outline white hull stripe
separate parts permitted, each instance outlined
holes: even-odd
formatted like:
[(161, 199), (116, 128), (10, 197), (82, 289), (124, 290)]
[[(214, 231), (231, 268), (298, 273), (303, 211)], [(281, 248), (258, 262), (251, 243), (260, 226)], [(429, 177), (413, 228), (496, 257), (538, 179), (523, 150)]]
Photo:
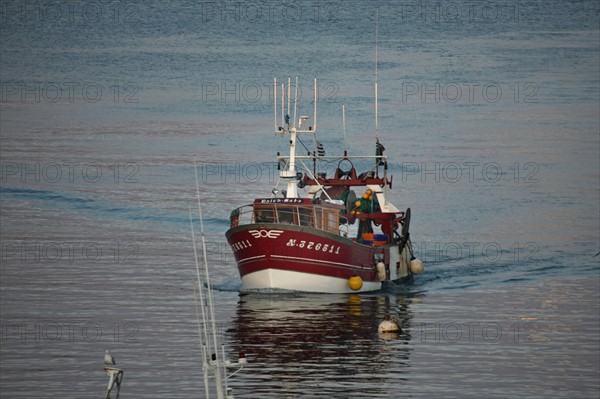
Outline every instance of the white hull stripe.
[(255, 256), (242, 259), (241, 259), (237, 262), (240, 264), (250, 261), (259, 259), (264, 258), (267, 256), (265, 255), (258, 255), (260, 256)]
[(245, 290), (276, 289), (280, 289), (296, 291), (326, 293), (348, 293), (374, 291), (381, 289), (381, 282), (377, 281), (371, 282), (364, 282), (361, 290), (355, 291), (349, 288), (347, 279), (315, 275), (314, 274), (274, 269), (266, 269), (248, 274), (242, 277), (243, 286)]
[(310, 263), (317, 263), (330, 264), (336, 266), (340, 266), (348, 268), (358, 269), (366, 271), (372, 270), (371, 268), (367, 268), (354, 265), (336, 262), (321, 260), (306, 258), (289, 256), (275, 255), (271, 255), (271, 258), (276, 258), (287, 259), (296, 261), (300, 261)]

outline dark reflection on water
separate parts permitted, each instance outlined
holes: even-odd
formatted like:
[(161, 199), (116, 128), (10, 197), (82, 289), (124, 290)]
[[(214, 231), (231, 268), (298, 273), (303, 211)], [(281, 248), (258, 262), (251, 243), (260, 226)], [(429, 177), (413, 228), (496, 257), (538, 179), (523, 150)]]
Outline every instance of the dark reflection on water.
[[(394, 386), (406, 379), (406, 371), (410, 364), (410, 333), (412, 314), (409, 301), (400, 297), (308, 295), (281, 295), (249, 294), (240, 298), (233, 323), (234, 327), (228, 331), (229, 346), (234, 350), (248, 354), (251, 365), (231, 383), (239, 397), (332, 397), (389, 397)], [(398, 316), (402, 329), (400, 334), (379, 335), (377, 331), (378, 324), (387, 313)]]

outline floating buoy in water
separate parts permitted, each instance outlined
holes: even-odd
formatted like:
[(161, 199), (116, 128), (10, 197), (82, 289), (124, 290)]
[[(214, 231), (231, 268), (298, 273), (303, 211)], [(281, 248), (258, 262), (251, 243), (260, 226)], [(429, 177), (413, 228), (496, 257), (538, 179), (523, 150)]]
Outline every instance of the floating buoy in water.
[(410, 272), (415, 275), (420, 274), (424, 271), (424, 266), (423, 262), (420, 259), (414, 258), (410, 260)]
[(401, 331), (401, 329), (398, 322), (394, 317), (387, 315), (384, 319), (380, 324), (378, 328), (378, 332), (381, 333), (397, 333)]
[(355, 291), (357, 291), (361, 289), (363, 284), (361, 277), (357, 275), (352, 275), (348, 280), (348, 284), (349, 288)]

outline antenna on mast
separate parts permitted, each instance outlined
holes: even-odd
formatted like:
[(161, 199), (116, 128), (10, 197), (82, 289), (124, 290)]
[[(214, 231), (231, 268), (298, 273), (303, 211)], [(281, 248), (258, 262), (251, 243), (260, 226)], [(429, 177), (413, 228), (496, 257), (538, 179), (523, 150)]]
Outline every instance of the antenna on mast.
[(294, 105), (293, 124), (293, 126), (296, 126), (297, 121), (296, 117), (297, 117), (296, 111), (297, 113), (297, 106), (298, 88), (298, 76), (296, 76), (295, 82), (295, 86)]
[(318, 99), (317, 91), (318, 89), (316, 76), (314, 79), (314, 102), (313, 121), (313, 131), (316, 132), (317, 128), (317, 97)]
[(284, 99), (285, 87), (283, 82), (282, 81), (281, 88), (281, 127), (285, 126), (284, 125)]
[(274, 78), (273, 91), (274, 111), (274, 127), (276, 132), (278, 131), (277, 120), (277, 80), (275, 76)]
[(285, 119), (285, 121), (289, 129), (290, 124), (289, 122), (290, 114), (290, 110), (291, 90), (291, 79), (292, 78), (288, 77), (287, 88), (287, 113)]
[(343, 137), (344, 149), (345, 153), (347, 151), (346, 138), (346, 132), (345, 113), (345, 106), (343, 103), (342, 108), (342, 119), (343, 133)]
[(375, 55), (375, 130), (376, 136), (378, 133), (378, 8), (376, 11), (376, 22)]

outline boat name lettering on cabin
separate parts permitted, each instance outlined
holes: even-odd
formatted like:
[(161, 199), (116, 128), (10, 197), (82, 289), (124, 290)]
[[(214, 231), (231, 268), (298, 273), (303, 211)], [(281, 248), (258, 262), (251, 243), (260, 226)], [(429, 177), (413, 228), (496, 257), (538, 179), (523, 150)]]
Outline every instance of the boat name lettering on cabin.
[(302, 198), (271, 198), (267, 199), (261, 199), (260, 202), (261, 204), (270, 203), (302, 203), (304, 202)]

